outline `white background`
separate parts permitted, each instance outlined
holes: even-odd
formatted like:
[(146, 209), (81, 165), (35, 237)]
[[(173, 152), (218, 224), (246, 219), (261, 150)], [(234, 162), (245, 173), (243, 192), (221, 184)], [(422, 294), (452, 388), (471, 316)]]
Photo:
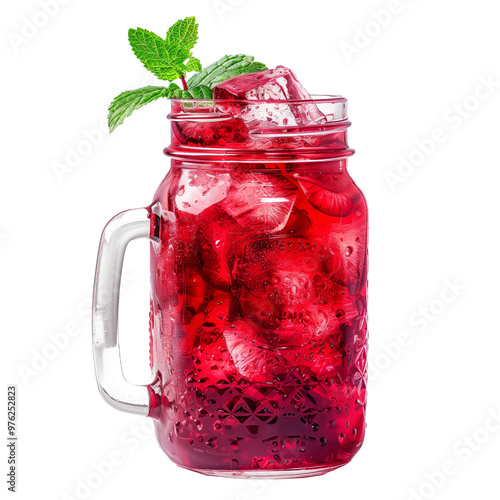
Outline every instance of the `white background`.
[[(500, 74), (498, 51), (500, 45), (499, 10), (493, 0), (419, 0), (295, 1), (260, 0), (138, 1), (58, 0), (49, 17), (43, 14), (40, 0), (1, 2), (1, 128), (0, 233), (2, 376), (4, 400), (8, 383), (18, 384), (18, 499), (115, 498), (192, 498), (241, 500), (309, 497), (390, 500), (493, 498), (499, 498), (500, 426), (498, 296), (498, 242)], [(250, 53), (270, 67), (280, 64), (291, 67), (311, 93), (340, 93), (350, 100), (350, 141), (357, 153), (350, 162), (350, 172), (367, 196), (370, 209), (370, 370), (367, 437), (362, 450), (350, 465), (322, 477), (301, 480), (249, 481), (209, 478), (177, 468), (158, 448), (148, 420), (113, 410), (98, 396), (91, 353), (89, 306), (98, 240), (104, 223), (119, 210), (147, 205), (170, 164), (161, 151), (169, 143), (168, 101), (159, 101), (141, 110), (110, 136), (99, 131), (111, 99), (123, 90), (155, 83), (129, 49), (126, 30), (140, 26), (161, 34), (179, 18), (195, 14), (200, 24), (200, 39), (194, 53), (207, 65), (226, 53)], [(126, 264), (127, 281), (121, 316), (125, 373), (134, 383), (148, 383), (147, 341), (148, 265), (147, 241), (132, 247)], [(85, 151), (86, 156), (58, 177), (56, 164), (66, 164), (68, 148)], [(397, 174), (402, 158), (412, 162), (393, 190), (387, 179)], [(95, 465), (119, 457), (108, 477), (96, 472)], [(417, 140), (426, 143), (428, 154), (418, 153)], [(494, 82), (489, 92), (481, 84), (485, 79)], [(85, 144), (87, 134), (96, 144)], [(6, 465), (6, 447), (0, 457)], [(91, 482), (88, 492), (81, 483)]]

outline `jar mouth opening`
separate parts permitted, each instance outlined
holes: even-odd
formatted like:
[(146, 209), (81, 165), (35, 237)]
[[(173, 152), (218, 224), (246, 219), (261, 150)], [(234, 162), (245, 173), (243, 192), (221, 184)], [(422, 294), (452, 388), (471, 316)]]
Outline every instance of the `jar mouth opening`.
[[(273, 99), (265, 100), (241, 99), (171, 99), (171, 111), (167, 118), (173, 122), (214, 122), (230, 120), (248, 114), (260, 117), (255, 121), (259, 128), (264, 128), (268, 125), (275, 130), (285, 130), (291, 127), (297, 127), (310, 129), (320, 125), (328, 127), (332, 126), (338, 127), (340, 123), (347, 122), (348, 114), (347, 99), (341, 96), (329, 95), (314, 95), (309, 99), (285, 99), (281, 100)], [(295, 118), (291, 115), (314, 117), (305, 124), (303, 119), (294, 124), (290, 122), (289, 118)], [(267, 122), (275, 120), (272, 125)], [(322, 122), (317, 122), (320, 116)]]
[(176, 103), (185, 106), (203, 106), (225, 104), (249, 105), (270, 104), (293, 104), (297, 105), (304, 104), (329, 104), (327, 103), (336, 104), (347, 104), (347, 99), (339, 95), (319, 95), (313, 94), (310, 99), (257, 99), (253, 100), (247, 99), (187, 99), (173, 98), (171, 99), (172, 103)]

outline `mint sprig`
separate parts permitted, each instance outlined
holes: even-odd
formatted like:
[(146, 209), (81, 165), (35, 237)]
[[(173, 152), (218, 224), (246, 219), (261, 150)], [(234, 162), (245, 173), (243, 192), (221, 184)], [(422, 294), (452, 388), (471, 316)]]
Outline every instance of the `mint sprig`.
[[(171, 82), (168, 87), (150, 86), (123, 92), (114, 99), (109, 107), (108, 124), (110, 132), (114, 131), (121, 123), (137, 109), (160, 98), (205, 99), (212, 99), (212, 89), (220, 83), (232, 77), (263, 70), (268, 68), (264, 64), (255, 62), (253, 56), (239, 55), (225, 56), (203, 70), (201, 62), (191, 54), (198, 39), (198, 25), (193, 17), (188, 17), (177, 22), (169, 28), (164, 39), (152, 32), (141, 28), (129, 29), (129, 41), (134, 53), (142, 63), (144, 67), (160, 79)], [(192, 72), (196, 73), (186, 81), (186, 74)], [(181, 80), (182, 89), (174, 80)]]

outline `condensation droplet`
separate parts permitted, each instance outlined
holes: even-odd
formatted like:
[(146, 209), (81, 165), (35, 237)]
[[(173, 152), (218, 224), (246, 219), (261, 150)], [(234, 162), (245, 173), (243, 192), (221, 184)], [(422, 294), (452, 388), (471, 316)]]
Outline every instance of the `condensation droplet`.
[(210, 438), (206, 443), (206, 445), (214, 449), (218, 448), (217, 447), (217, 438)]
[(318, 285), (322, 283), (324, 281), (322, 276), (317, 274), (313, 278), (314, 283)]

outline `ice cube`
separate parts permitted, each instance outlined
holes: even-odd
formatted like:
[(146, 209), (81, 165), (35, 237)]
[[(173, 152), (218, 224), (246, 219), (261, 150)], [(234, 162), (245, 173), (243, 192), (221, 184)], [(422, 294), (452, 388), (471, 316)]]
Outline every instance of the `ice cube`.
[(207, 213), (207, 219), (199, 226), (200, 242), (199, 250), (203, 264), (202, 275), (206, 282), (212, 287), (219, 290), (226, 291), (230, 290), (230, 275), (228, 263), (228, 253), (232, 243), (235, 231), (234, 225), (239, 229), (241, 229), (234, 220), (226, 215), (224, 219), (220, 221), (209, 220), (208, 217), (214, 213)]
[(357, 309), (352, 307), (344, 289), (332, 281), (339, 266), (339, 260), (325, 247), (326, 239), (321, 237), (312, 239), (301, 237), (290, 237), (285, 239), (278, 238), (274, 239), (262, 238), (247, 245), (235, 263), (233, 274), (234, 282), (240, 284), (239, 300), (242, 313), (249, 325), (256, 329), (262, 345), (286, 347), (297, 346), (329, 334), (358, 314)]
[(244, 173), (235, 179), (222, 205), (229, 214), (237, 221), (239, 225), (249, 230), (256, 230), (260, 233), (274, 233), (285, 227), (297, 196), (297, 188), (288, 180), (271, 175), (252, 173)]
[(247, 127), (241, 118), (219, 118), (214, 114), (213, 122), (208, 114), (199, 122), (192, 120), (172, 121), (172, 128), (174, 135), (174, 140), (183, 145), (189, 145), (209, 147), (223, 147), (229, 145), (244, 143), (249, 139), (249, 132)]
[(366, 278), (365, 274), (367, 270), (367, 252), (366, 248), (367, 238), (367, 227), (365, 215), (362, 211), (357, 211), (352, 222), (339, 224), (329, 235), (329, 248), (330, 252), (338, 262), (338, 266), (332, 278), (337, 283), (346, 287), (352, 295), (359, 293), (359, 288), (362, 287)]
[(223, 200), (227, 195), (230, 185), (230, 173), (220, 174), (204, 172), (197, 169), (183, 169), (179, 182), (179, 188), (175, 196), (175, 202), (178, 210), (195, 215), (199, 214), (209, 207)]
[(326, 172), (313, 173), (309, 172), (305, 174), (299, 172), (294, 175), (308, 200), (314, 208), (328, 215), (339, 217), (345, 217), (353, 213), (362, 201), (362, 194), (347, 172), (340, 172), (333, 174)]
[[(214, 99), (253, 100), (310, 100), (311, 96), (300, 83), (293, 72), (286, 67), (278, 66), (277, 68), (254, 73), (237, 76), (223, 82), (214, 88)], [(291, 127), (299, 125), (308, 125), (326, 123), (326, 118), (312, 101), (306, 104), (269, 103), (265, 105), (261, 104), (248, 104), (243, 107), (235, 107), (245, 122), (253, 128), (265, 125), (272, 125), (282, 127)]]
[(273, 349), (265, 348), (261, 346), (255, 330), (244, 321), (237, 321), (224, 331), (223, 335), (234, 365), (241, 376), (254, 382), (271, 382), (275, 377), (282, 378), (289, 372), (290, 366), (286, 359), (278, 352)]

